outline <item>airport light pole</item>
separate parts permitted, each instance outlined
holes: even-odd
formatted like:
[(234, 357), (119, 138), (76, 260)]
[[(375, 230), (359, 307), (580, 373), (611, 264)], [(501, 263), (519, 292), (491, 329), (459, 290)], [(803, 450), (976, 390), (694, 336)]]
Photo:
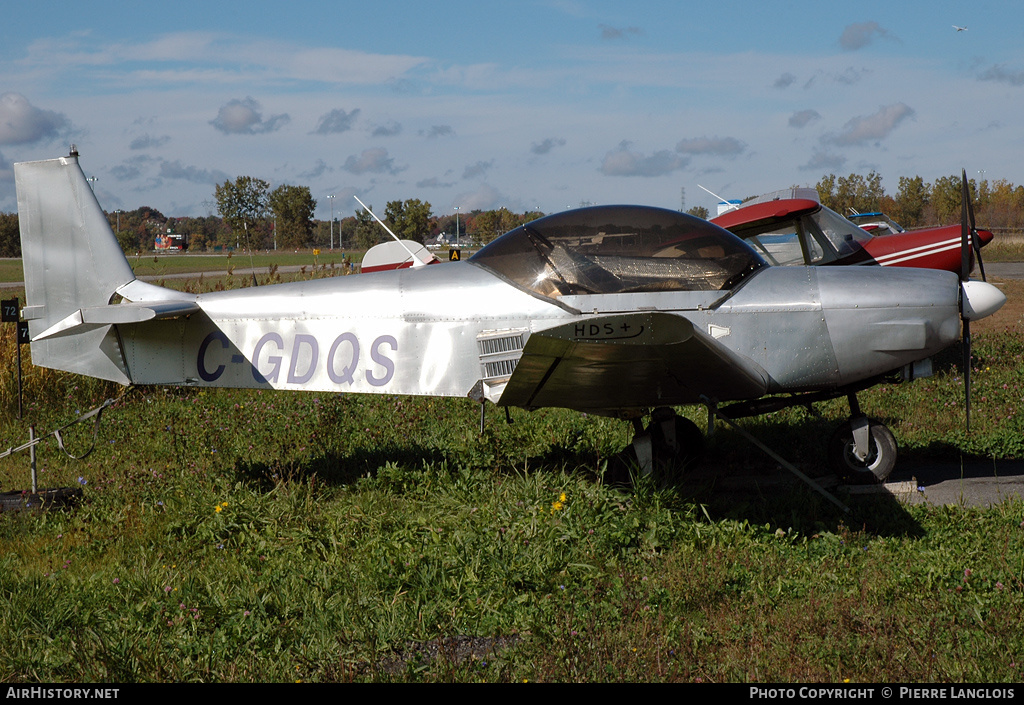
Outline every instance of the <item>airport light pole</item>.
[(456, 246), (459, 247), (459, 213), (460, 207), (456, 206), (452, 208), (455, 212), (456, 220)]
[(88, 177), (87, 178), (87, 182), (88, 181), (93, 192), (94, 193), (95, 192), (95, 188), (94, 184), (98, 179), (98, 177), (92, 176)]
[(334, 223), (333, 208), (334, 199), (337, 197), (333, 194), (326, 197), (330, 200), (331, 206), (331, 211), (330, 234), (330, 249), (333, 250), (334, 249), (333, 228)]

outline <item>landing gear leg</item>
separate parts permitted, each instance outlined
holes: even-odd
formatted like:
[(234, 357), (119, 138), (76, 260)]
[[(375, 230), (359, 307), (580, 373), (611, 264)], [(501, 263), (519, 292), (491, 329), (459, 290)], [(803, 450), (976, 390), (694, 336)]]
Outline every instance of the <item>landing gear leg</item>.
[(628, 452), (632, 449), (640, 476), (653, 476), (659, 486), (668, 486), (678, 481), (683, 474), (697, 463), (704, 450), (704, 438), (699, 428), (691, 420), (678, 416), (672, 408), (660, 407), (652, 412), (650, 424), (644, 429), (639, 418), (633, 419), (635, 435)]
[(851, 411), (851, 419), (840, 426), (829, 441), (828, 450), (828, 457), (838, 475), (846, 482), (852, 484), (864, 484), (881, 483), (889, 476), (894, 468), (898, 451), (894, 436), (886, 426), (877, 420), (870, 419), (861, 413), (855, 395), (851, 394), (849, 398)]

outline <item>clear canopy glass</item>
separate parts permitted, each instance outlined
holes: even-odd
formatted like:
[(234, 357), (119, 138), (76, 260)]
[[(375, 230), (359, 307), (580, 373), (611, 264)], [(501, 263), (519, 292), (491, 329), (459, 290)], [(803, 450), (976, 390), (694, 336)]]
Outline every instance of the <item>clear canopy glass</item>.
[(518, 286), (550, 299), (566, 295), (669, 291), (727, 290), (734, 287), (766, 263), (750, 246), (728, 232), (704, 220), (674, 211), (641, 206), (601, 206), (563, 212), (528, 223), (505, 234), (482, 249), (470, 261), (486, 267)]
[(824, 264), (838, 260), (862, 249), (863, 244), (871, 240), (872, 235), (839, 214), (826, 207), (821, 207), (812, 212), (781, 222), (774, 220), (746, 225), (738, 225), (730, 229), (741, 238), (749, 243), (772, 265), (800, 265)]

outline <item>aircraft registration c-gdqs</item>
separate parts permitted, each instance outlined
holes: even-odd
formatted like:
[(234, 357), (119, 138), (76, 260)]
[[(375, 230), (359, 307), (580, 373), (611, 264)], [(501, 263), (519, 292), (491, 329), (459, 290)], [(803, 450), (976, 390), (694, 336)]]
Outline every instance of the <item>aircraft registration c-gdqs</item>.
[[(250, 388), (462, 397), (506, 407), (559, 407), (634, 420), (634, 447), (640, 471), (651, 472), (686, 457), (701, 440), (700, 430), (668, 407), (738, 401), (722, 411), (737, 417), (846, 395), (852, 416), (831, 442), (838, 470), (848, 479), (883, 479), (893, 469), (896, 447), (888, 428), (859, 414), (856, 393), (939, 352), (958, 339), (963, 321), (989, 316), (1006, 300), (998, 288), (942, 271), (868, 267), (771, 267), (750, 245), (718, 226), (675, 211), (639, 206), (597, 206), (550, 215), (507, 232), (465, 262), (198, 294), (185, 293), (141, 282), (131, 270), (73, 152), (65, 158), (15, 164), (32, 358), (34, 364), (128, 384)], [(640, 421), (654, 407), (649, 426)]]

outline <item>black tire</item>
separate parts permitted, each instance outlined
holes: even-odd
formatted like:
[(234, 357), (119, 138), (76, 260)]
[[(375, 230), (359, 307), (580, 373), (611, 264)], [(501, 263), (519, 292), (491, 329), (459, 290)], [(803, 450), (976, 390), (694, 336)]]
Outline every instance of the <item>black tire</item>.
[[(684, 474), (696, 466), (703, 454), (705, 446), (704, 436), (699, 427), (687, 418), (676, 416), (674, 414), (675, 446), (670, 445), (658, 421), (654, 421), (642, 432), (651, 436), (654, 465), (653, 471), (657, 486), (663, 488), (680, 483)], [(638, 477), (639, 463), (635, 447), (631, 444), (609, 460), (604, 477), (606, 483), (615, 486), (627, 486)]]
[(867, 457), (861, 462), (854, 453), (854, 445), (852, 421), (847, 421), (838, 428), (829, 441), (828, 450), (829, 460), (838, 475), (849, 484), (875, 484), (883, 482), (891, 473), (895, 466), (898, 450), (894, 436), (886, 426), (877, 420), (869, 419), (871, 447)]
[(4, 492), (0, 494), (0, 512), (47, 509), (55, 509), (69, 507), (79, 502), (83, 497), (83, 490), (79, 487), (64, 487), (66, 488), (44, 489), (33, 493), (29, 490)]
[(703, 455), (705, 447), (705, 441), (703, 433), (695, 423), (684, 417), (674, 415), (674, 424), (675, 440), (674, 445), (666, 438), (660, 424), (653, 420), (646, 430), (651, 435), (654, 453), (655, 472), (658, 486), (663, 487), (671, 486), (679, 483), (684, 475), (694, 468), (699, 462)]

